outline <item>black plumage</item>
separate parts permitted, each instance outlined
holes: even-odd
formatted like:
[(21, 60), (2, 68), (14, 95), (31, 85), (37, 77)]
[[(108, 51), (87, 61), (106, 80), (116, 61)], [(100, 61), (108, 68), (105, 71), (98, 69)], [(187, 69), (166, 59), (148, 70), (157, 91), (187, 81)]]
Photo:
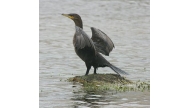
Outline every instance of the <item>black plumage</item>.
[(100, 30), (93, 27), (91, 27), (92, 33), (92, 38), (89, 37), (83, 30), (83, 25), (81, 17), (77, 14), (61, 14), (71, 19), (75, 22), (75, 28), (76, 30), (73, 39), (73, 43), (75, 50), (76, 54), (85, 62), (87, 68), (85, 76), (86, 75), (88, 75), (89, 71), (93, 65), (94, 69), (94, 74), (96, 74), (96, 69), (99, 67), (109, 67), (118, 74), (120, 75), (123, 74), (127, 74), (126, 72), (114, 66), (110, 63), (100, 54), (98, 53), (101, 53), (107, 56), (109, 56), (109, 54), (112, 50), (114, 47), (114, 45), (112, 41), (105, 33)]

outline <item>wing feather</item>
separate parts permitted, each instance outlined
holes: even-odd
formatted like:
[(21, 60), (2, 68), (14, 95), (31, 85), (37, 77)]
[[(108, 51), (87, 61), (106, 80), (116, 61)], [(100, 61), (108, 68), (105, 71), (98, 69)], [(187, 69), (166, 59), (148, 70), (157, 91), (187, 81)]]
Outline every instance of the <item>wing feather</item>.
[(76, 26), (75, 27), (76, 30), (75, 35), (73, 40), (73, 44), (74, 46), (77, 50), (82, 49), (86, 47), (87, 47), (91, 48), (94, 52), (95, 54), (95, 47), (92, 40), (88, 37), (88, 36), (80, 27)]
[(114, 47), (114, 45), (112, 41), (105, 33), (100, 30), (93, 27), (91, 27), (92, 33), (92, 39), (91, 37), (92, 41), (93, 39), (94, 45), (97, 51), (105, 55), (109, 56), (109, 54), (112, 50)]

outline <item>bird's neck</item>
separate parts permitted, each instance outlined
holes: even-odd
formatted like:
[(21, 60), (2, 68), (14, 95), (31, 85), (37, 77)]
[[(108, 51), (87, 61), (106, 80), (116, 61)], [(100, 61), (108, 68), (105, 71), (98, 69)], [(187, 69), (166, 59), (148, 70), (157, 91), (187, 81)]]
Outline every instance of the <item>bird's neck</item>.
[(83, 29), (83, 24), (81, 19), (77, 19), (79, 20), (74, 20), (76, 26), (77, 26)]

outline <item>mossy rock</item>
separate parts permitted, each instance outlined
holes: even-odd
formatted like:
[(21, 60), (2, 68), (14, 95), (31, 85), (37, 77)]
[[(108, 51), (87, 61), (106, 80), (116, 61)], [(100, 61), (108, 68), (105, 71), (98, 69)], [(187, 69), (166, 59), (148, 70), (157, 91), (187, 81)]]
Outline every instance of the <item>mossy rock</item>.
[(69, 78), (68, 81), (73, 82), (78, 82), (82, 84), (83, 85), (83, 89), (88, 92), (105, 91), (109, 90), (124, 91), (139, 91), (150, 90), (150, 83), (148, 82), (144, 82), (138, 81), (134, 82), (127, 79), (116, 74), (91, 74), (87, 76), (76, 76), (72, 78)]

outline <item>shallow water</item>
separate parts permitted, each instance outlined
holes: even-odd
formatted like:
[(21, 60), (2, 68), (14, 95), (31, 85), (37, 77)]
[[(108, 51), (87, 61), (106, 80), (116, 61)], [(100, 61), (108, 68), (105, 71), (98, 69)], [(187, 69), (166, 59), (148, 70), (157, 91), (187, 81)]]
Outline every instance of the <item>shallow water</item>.
[[(67, 78), (79, 75), (84, 75), (86, 70), (84, 62), (75, 54), (72, 41), (75, 30), (73, 21), (61, 15), (63, 13), (78, 13), (82, 18), (84, 26), (84, 31), (91, 37), (91, 32), (90, 27), (94, 27), (99, 29), (106, 33), (112, 40), (115, 46), (109, 57), (105, 57), (108, 61), (130, 74), (126, 77), (131, 80), (135, 80), (150, 81), (150, 57), (149, 46), (150, 46), (149, 39), (149, 23), (150, 19), (149, 8), (149, 0), (120, 0), (116, 1), (102, 0), (54, 0), (40, 0), (40, 35), (39, 39), (40, 47), (39, 56), (40, 66), (39, 82), (40, 88), (39, 92), (40, 102), (40, 108), (52, 108), (75, 107), (92, 107), (97, 108), (101, 107), (106, 108), (127, 106), (129, 108), (145, 108), (149, 107), (150, 101), (150, 92), (137, 92), (111, 93), (87, 93), (80, 91), (81, 85), (65, 81)], [(110, 68), (99, 68), (97, 73), (114, 73)], [(91, 69), (90, 74), (93, 73), (93, 69)]]

